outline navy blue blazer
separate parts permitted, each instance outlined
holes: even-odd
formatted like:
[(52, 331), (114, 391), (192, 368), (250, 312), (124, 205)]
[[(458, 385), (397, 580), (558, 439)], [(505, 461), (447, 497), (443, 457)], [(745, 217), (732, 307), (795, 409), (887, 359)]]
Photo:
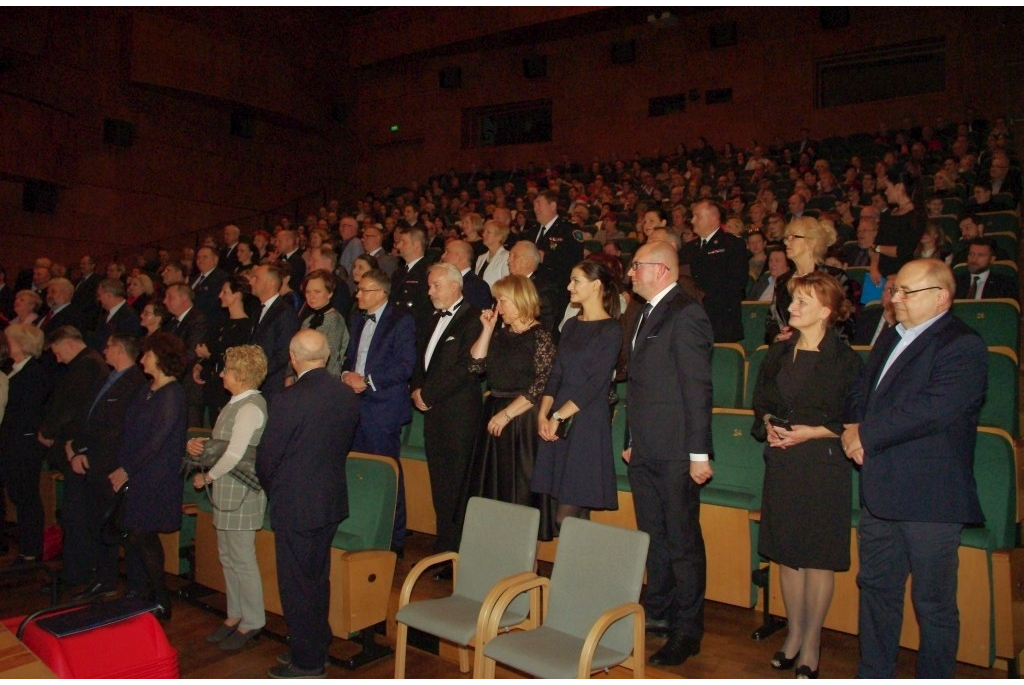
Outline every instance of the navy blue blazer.
[[(380, 312), (375, 331), (370, 343), (364, 371), (371, 379), (373, 387), (369, 387), (359, 396), (366, 410), (386, 415), (388, 424), (399, 427), (412, 420), (409, 383), (416, 360), (417, 348), (415, 321), (411, 315), (389, 304)], [(343, 371), (355, 371), (359, 342), (367, 319), (360, 311), (353, 315), (350, 330), (350, 338)]]
[(285, 379), (291, 372), (289, 357), (289, 346), (291, 339), (300, 328), (300, 323), (295, 310), (284, 298), (278, 297), (263, 316), (262, 320), (255, 324), (250, 342), (261, 347), (268, 359), (268, 370), (266, 378), (260, 389), (269, 403), (272, 397), (283, 390)]
[(847, 413), (851, 420), (860, 424), (859, 432), (865, 455), (860, 477), (861, 503), (877, 518), (900, 521), (962, 523), (981, 523), (984, 519), (973, 474), (973, 456), (979, 412), (985, 397), (987, 381), (987, 350), (980, 335), (948, 311), (905, 349), (879, 383), (878, 378), (890, 353), (901, 338), (894, 327), (885, 331), (879, 337), (858, 380), (848, 395)]
[(485, 281), (470, 270), (463, 277), (463, 295), (470, 304), (481, 310), (491, 309), (495, 303), (491, 293), (490, 286)]
[(359, 418), (357, 396), (350, 388), (323, 367), (306, 372), (291, 386), (283, 390), (269, 413), (267, 425), (257, 451), (256, 470), (260, 482), (268, 493), (272, 524), (275, 529), (305, 531), (339, 523), (348, 516), (348, 505), (345, 462), (353, 443)]

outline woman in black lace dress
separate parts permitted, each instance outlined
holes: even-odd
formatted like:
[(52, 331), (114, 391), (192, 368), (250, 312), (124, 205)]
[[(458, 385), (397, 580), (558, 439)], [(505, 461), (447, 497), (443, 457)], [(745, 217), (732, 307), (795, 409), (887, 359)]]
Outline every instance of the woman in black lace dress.
[(485, 405), (485, 424), (469, 472), (469, 496), (482, 496), (502, 501), (536, 507), (541, 511), (540, 539), (550, 540), (554, 533), (554, 506), (549, 496), (531, 491), (538, 436), (536, 406), (547, 382), (555, 352), (549, 331), (539, 324), (540, 301), (533, 283), (525, 276), (507, 276), (497, 281), (491, 290), (498, 303), (496, 308), (482, 312), (483, 331), (471, 350), (472, 359), (470, 370), (475, 373), (486, 373), (490, 392)]
[(252, 292), (248, 281), (244, 276), (236, 275), (224, 282), (219, 297), (222, 308), (228, 309), (228, 318), (224, 320), (205, 343), (201, 343), (196, 346), (198, 361), (193, 368), (193, 379), (203, 387), (204, 404), (209, 405), (215, 409), (211, 415), (211, 422), (216, 423), (216, 415), (227, 402), (231, 395), (224, 389), (219, 376), (224, 367), (224, 353), (228, 348), (248, 343), (253, 325), (245, 310), (245, 298)]

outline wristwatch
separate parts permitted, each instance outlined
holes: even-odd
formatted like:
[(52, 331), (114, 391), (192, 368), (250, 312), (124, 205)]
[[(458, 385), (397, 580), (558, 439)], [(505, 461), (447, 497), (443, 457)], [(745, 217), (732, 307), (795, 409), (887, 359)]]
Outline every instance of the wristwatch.
[(557, 411), (556, 411), (552, 413), (551, 418), (552, 418), (560, 423), (564, 421), (566, 419)]

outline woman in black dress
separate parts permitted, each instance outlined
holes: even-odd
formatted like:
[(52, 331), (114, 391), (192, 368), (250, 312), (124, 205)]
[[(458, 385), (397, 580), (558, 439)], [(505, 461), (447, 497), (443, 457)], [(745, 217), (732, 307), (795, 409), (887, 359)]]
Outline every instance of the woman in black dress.
[(897, 273), (902, 266), (914, 258), (914, 253), (924, 229), (924, 218), (921, 204), (918, 200), (920, 189), (919, 179), (905, 172), (899, 173), (890, 171), (885, 175), (879, 177), (877, 184), (879, 189), (884, 191), (890, 210), (882, 213), (879, 224), (879, 229), (871, 253), (871, 260), (869, 276), (876, 285), (880, 283), (882, 277), (888, 277)]
[(222, 322), (207, 342), (198, 344), (195, 351), (199, 361), (193, 366), (193, 380), (198, 384), (203, 386), (203, 402), (215, 409), (210, 421), (216, 423), (216, 416), (231, 397), (220, 381), (220, 374), (224, 369), (224, 353), (228, 348), (248, 343), (253, 327), (252, 321), (247, 315), (245, 309), (245, 298), (252, 293), (249, 281), (244, 276), (236, 275), (225, 281), (219, 294), (221, 307), (228, 310), (228, 318)]
[(143, 340), (141, 366), (152, 382), (143, 386), (127, 411), (120, 457), (120, 466), (108, 475), (115, 493), (126, 487), (123, 525), (127, 533), (125, 545), (129, 594), (151, 598), (160, 606), (154, 612), (159, 619), (170, 619), (171, 609), (164, 573), (164, 553), (159, 537), (159, 532), (172, 532), (181, 528), (183, 485), (179, 472), (187, 431), (187, 417), (185, 391), (178, 379), (188, 368), (183, 341), (171, 333), (158, 331)]
[[(604, 263), (586, 259), (573, 268), (568, 288), (571, 303), (581, 307), (580, 315), (565, 322), (557, 352), (539, 409), (538, 432), (541, 439), (532, 484), (533, 491), (553, 496), (557, 500), (556, 527), (568, 516), (587, 518), (591, 509), (617, 510), (617, 491), (611, 442), (609, 391), (622, 339), (621, 329), (618, 320), (620, 301), (615, 277)], [(566, 421), (572, 421), (567, 437), (558, 437), (559, 426)]]
[(780, 564), (780, 580), (788, 617), (788, 634), (782, 649), (770, 661), (774, 669), (791, 669), (799, 657), (798, 676), (817, 677), (821, 630), (834, 592), (834, 572), (849, 569), (852, 473), (840, 444), (845, 396), (861, 367), (860, 356), (841, 341), (834, 327), (852, 311), (844, 290), (835, 278), (818, 270), (789, 280), (789, 322), (793, 335), (771, 347), (759, 372), (753, 400), (755, 419), (751, 433), (760, 441), (768, 441), (758, 553)]
[(541, 512), (540, 540), (551, 540), (554, 534), (554, 509), (550, 496), (530, 491), (537, 449), (537, 406), (547, 382), (555, 354), (550, 332), (539, 323), (540, 301), (535, 287), (528, 277), (512, 275), (498, 280), (490, 290), (498, 302), (496, 308), (481, 313), (483, 331), (471, 350), (470, 372), (487, 375), (490, 392), (485, 404), (483, 436), (479, 439), (469, 474), (469, 496), (479, 496), (538, 508)]

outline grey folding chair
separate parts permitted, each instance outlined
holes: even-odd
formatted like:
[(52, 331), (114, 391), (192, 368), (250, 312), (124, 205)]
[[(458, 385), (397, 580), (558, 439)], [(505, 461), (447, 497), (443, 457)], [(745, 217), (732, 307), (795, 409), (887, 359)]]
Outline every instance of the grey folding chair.
[[(562, 524), (551, 580), (535, 576), (510, 586), (495, 605), (481, 640), (484, 646), (477, 660), (480, 677), (494, 678), (495, 663), (499, 662), (536, 677), (553, 678), (589, 678), (593, 672), (619, 665), (632, 669), (635, 678), (644, 678), (645, 648), (645, 612), (639, 602), (649, 542), (648, 533), (568, 517)], [(506, 606), (524, 592), (543, 595), (541, 627), (498, 635), (499, 625), (495, 619)]]
[[(404, 582), (399, 599), (395, 677), (404, 679), (408, 633), (410, 627), (432, 634), (459, 646), (460, 672), (469, 673), (469, 646), (474, 645), (479, 655), (482, 645), (477, 626), (487, 623), (494, 603), (510, 584), (534, 576), (540, 513), (538, 509), (475, 497), (468, 504), (459, 553), (449, 552), (427, 557), (415, 565)], [(454, 572), (453, 594), (448, 597), (409, 603), (413, 587), (424, 571), (431, 566), (448, 560), (452, 560)], [(525, 596), (514, 602), (505, 604), (502, 615), (495, 618), (495, 624), (504, 628), (533, 625), (539, 612), (539, 603), (531, 610), (530, 599)]]

